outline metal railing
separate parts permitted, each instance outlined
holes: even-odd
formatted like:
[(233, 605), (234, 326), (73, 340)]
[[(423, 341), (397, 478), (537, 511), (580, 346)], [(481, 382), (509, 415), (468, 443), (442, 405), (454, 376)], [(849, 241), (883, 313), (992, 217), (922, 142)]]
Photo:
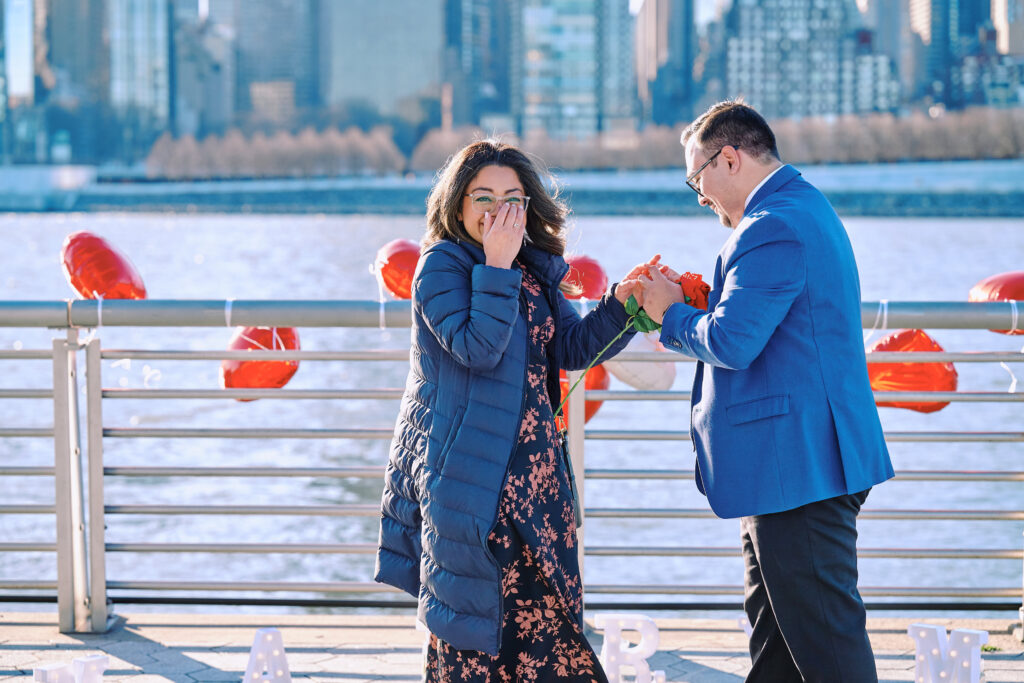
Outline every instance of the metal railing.
[[(105, 631), (110, 615), (110, 590), (119, 602), (257, 602), (288, 605), (404, 605), (391, 597), (397, 591), (368, 581), (231, 581), (109, 579), (106, 568), (108, 553), (145, 554), (240, 553), (241, 554), (373, 555), (376, 546), (370, 539), (346, 539), (345, 543), (107, 542), (107, 526), (110, 519), (131, 516), (217, 515), (218, 516), (378, 517), (378, 500), (330, 505), (118, 504), (105, 496), (104, 483), (111, 478), (176, 477), (382, 479), (384, 467), (107, 466), (103, 446), (116, 439), (391, 439), (392, 428), (106, 427), (103, 407), (111, 400), (271, 399), (294, 400), (371, 401), (401, 398), (401, 389), (163, 389), (163, 388), (117, 388), (103, 386), (103, 360), (221, 361), (225, 359), (378, 362), (407, 362), (408, 350), (358, 350), (358, 351), (190, 351), (191, 350), (103, 349), (95, 334), (79, 342), (79, 329), (100, 327), (220, 327), (233, 326), (364, 327), (409, 327), (409, 303), (360, 301), (73, 301), (73, 302), (0, 302), (0, 327), (63, 329), (64, 336), (53, 340), (52, 349), (0, 350), (0, 362), (50, 361), (53, 388), (0, 388), (0, 415), (4, 401), (50, 400), (53, 407), (53, 427), (15, 426), (0, 418), (0, 439), (52, 439), (54, 448), (53, 466), (0, 466), (0, 477), (53, 477), (56, 504), (17, 503), (16, 496), (4, 496), (0, 514), (54, 516), (56, 541), (0, 541), (0, 551), (56, 553), (57, 580), (0, 579), (0, 600), (39, 600), (56, 593), (61, 631)], [(576, 470), (588, 480), (692, 480), (694, 470), (586, 467), (585, 441), (684, 441), (690, 439), (687, 430), (583, 430), (585, 401), (689, 401), (688, 391), (585, 391), (582, 386), (569, 400), (570, 446)], [(1013, 315), (1011, 303), (888, 303), (886, 327), (1009, 329)], [(1007, 609), (1023, 598), (1021, 586), (863, 587), (865, 597), (890, 599), (879, 604)], [(742, 586), (643, 583), (587, 584), (586, 593), (592, 596), (709, 596), (734, 602), (671, 602), (662, 607), (710, 609), (734, 604)], [(860, 516), (866, 520), (1024, 522), (1024, 505), (1015, 509), (865, 509)], [(860, 558), (1022, 561), (1023, 550), (1013, 548), (860, 548)], [(739, 556), (737, 547), (696, 546), (585, 545), (580, 537), (580, 552), (588, 557), (653, 557), (725, 558)], [(946, 443), (1024, 443), (1024, 430), (1003, 432), (920, 431), (886, 433), (888, 442)], [(1024, 352), (872, 353), (870, 362), (1024, 363)], [(711, 519), (715, 517), (707, 508), (584, 506), (584, 519)], [(1024, 482), (1024, 470), (898, 470), (898, 480), (919, 482)], [(1024, 392), (876, 392), (888, 402), (1024, 403)], [(349, 599), (165, 597), (164, 594), (211, 592), (349, 596)], [(663, 353), (628, 353), (620, 361), (686, 361), (685, 357)], [(84, 470), (78, 398), (84, 386), (86, 455)], [(863, 323), (867, 329), (877, 323), (878, 304), (863, 303)], [(84, 350), (85, 382), (79, 377), (79, 357)], [(358, 595), (383, 594), (381, 601), (351, 598)]]

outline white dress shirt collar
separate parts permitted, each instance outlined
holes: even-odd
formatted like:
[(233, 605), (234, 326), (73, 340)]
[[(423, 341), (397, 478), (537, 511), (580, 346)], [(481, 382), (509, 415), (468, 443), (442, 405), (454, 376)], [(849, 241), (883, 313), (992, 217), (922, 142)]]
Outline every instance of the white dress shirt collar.
[(754, 196), (762, 186), (766, 184), (770, 178), (771, 178), (784, 167), (781, 165), (766, 176), (750, 193), (745, 200), (744, 209), (745, 210)]

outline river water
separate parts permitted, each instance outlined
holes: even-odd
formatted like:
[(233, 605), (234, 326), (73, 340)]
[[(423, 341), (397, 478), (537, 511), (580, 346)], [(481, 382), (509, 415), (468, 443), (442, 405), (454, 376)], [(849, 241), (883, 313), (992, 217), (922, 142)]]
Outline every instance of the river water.
[[(143, 276), (151, 299), (377, 299), (377, 286), (368, 268), (378, 247), (394, 238), (420, 239), (423, 219), (408, 216), (109, 214), (12, 214), (0, 217), (0, 300), (65, 299), (73, 296), (59, 265), (63, 236), (78, 230), (94, 231), (128, 254)], [(858, 260), (864, 301), (964, 301), (973, 283), (993, 273), (1023, 268), (1024, 227), (1018, 219), (846, 219)], [(391, 428), (398, 401), (263, 401), (185, 400), (177, 401), (105, 401), (105, 426), (176, 427)], [(315, 467), (383, 465), (388, 444), (362, 440), (210, 440), (106, 439), (106, 465), (277, 466)], [(726, 232), (711, 216), (684, 218), (580, 217), (573, 222), (569, 248), (598, 258), (613, 280), (657, 251), (675, 269), (709, 273)], [(310, 504), (377, 503), (381, 487), (377, 480), (211, 478), (193, 481), (107, 477), (107, 504)], [(109, 516), (107, 542), (375, 542), (375, 518), (306, 517)], [(193, 580), (354, 581), (372, 578), (372, 557), (355, 555), (141, 555), (110, 552), (106, 563), (110, 580)], [(1021, 548), (1021, 522), (860, 521), (860, 548)], [(1021, 560), (927, 560), (861, 559), (861, 586), (1020, 586)], [(729, 559), (588, 557), (585, 570), (588, 583), (742, 584), (743, 574), (738, 553)], [(896, 482), (875, 487), (866, 508), (1021, 510), (1024, 500), (1019, 483)], [(587, 545), (739, 546), (736, 520), (593, 520), (585, 525)], [(1024, 470), (1021, 444), (943, 444), (895, 443), (890, 446), (896, 470)], [(888, 431), (1021, 431), (1020, 404), (956, 403), (928, 415), (890, 408), (880, 410)], [(707, 507), (691, 481), (589, 481), (586, 486), (587, 506)], [(104, 386), (179, 388), (218, 387), (217, 361), (104, 363)], [(303, 362), (289, 388), (401, 387), (404, 381), (404, 363)], [(587, 467), (691, 468), (693, 455), (687, 442), (587, 442)], [(231, 329), (100, 329), (104, 348), (221, 349), (232, 335)], [(688, 403), (606, 402), (589, 428), (686, 429)], [(300, 329), (303, 349), (408, 348), (408, 330), (344, 330)], [(934, 330), (931, 335), (948, 350), (1019, 350), (1022, 339), (981, 331)], [(7, 553), (0, 555), (0, 580), (56, 577), (53, 554)], [(49, 401), (0, 400), (0, 426), (45, 428), (53, 422)], [(52, 518), (38, 515), (0, 515), (0, 537), (7, 541), (53, 541)], [(52, 379), (49, 363), (0, 361), (0, 387), (47, 388)], [(0, 495), (6, 503), (53, 503), (52, 479), (0, 478)], [(6, 465), (52, 464), (52, 446), (48, 440), (0, 439), (0, 453)], [(1011, 375), (996, 365), (960, 364), (960, 389), (968, 391), (1006, 391)], [(53, 331), (0, 328), (0, 348), (50, 348)], [(680, 363), (675, 388), (688, 390), (693, 364)]]

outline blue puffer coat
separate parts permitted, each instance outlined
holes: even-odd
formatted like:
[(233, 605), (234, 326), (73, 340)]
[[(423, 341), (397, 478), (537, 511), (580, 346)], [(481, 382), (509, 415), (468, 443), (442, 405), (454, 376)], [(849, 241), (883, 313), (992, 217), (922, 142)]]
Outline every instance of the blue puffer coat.
[[(398, 587), (419, 599), (419, 617), (433, 633), (456, 648), (498, 654), (501, 638), (502, 602), (500, 570), (486, 544), (494, 525), (507, 470), (519, 433), (524, 398), (528, 345), (519, 270), (486, 267), (483, 249), (466, 242), (438, 241), (423, 252), (414, 278), (411, 364), (386, 470), (375, 580)], [(624, 327), (627, 317), (623, 306), (609, 294), (582, 320), (557, 288), (568, 268), (562, 257), (525, 245), (518, 256), (542, 284), (555, 316), (555, 335), (549, 349), (548, 393), (553, 406), (559, 402), (558, 369), (582, 369)], [(629, 332), (605, 354), (605, 360), (621, 350), (631, 338)]]

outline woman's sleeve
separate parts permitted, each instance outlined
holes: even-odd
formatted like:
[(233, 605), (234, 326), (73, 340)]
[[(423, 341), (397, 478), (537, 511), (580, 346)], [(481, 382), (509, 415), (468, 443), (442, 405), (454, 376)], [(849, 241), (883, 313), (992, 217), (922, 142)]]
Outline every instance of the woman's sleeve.
[[(614, 288), (603, 297), (594, 309), (581, 318), (578, 312), (559, 290), (556, 295), (558, 307), (558, 317), (556, 325), (556, 346), (559, 362), (562, 368), (568, 370), (578, 370), (585, 369), (602, 349), (623, 330), (629, 317), (623, 305), (613, 296)], [(608, 360), (621, 351), (635, 334), (635, 330), (631, 328), (600, 357), (598, 363)]]
[(522, 275), (517, 269), (504, 269), (462, 262), (441, 250), (433, 250), (423, 256), (421, 266), (414, 283), (414, 305), (420, 310), (428, 328), (442, 347), (460, 363), (473, 370), (489, 370), (496, 366), (509, 342), (514, 324), (519, 312), (519, 297)]

